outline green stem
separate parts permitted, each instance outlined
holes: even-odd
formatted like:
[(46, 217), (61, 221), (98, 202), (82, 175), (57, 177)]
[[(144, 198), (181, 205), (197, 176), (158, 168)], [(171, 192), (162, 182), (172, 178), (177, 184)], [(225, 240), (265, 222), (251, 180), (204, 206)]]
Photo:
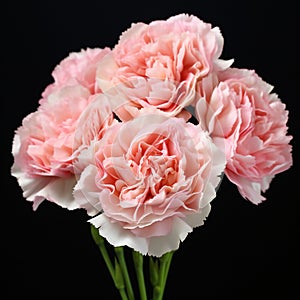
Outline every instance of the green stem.
[(167, 257), (166, 262), (164, 266), (163, 274), (161, 282), (161, 297), (158, 299), (162, 299), (163, 297), (164, 292), (167, 280), (170, 267), (173, 255), (174, 251), (167, 253)]
[(137, 277), (141, 300), (147, 300), (147, 296), (145, 283), (143, 265), (143, 256), (142, 254), (138, 252), (133, 250), (132, 254)]
[(118, 278), (117, 273), (118, 275), (117, 268), (116, 266), (116, 271), (112, 263), (109, 255), (106, 248), (105, 243), (105, 239), (99, 235), (99, 232), (97, 228), (92, 225), (91, 226), (91, 233), (93, 238), (101, 253), (107, 267), (115, 285), (119, 292), (122, 299), (123, 300), (128, 300), (124, 286), (123, 287), (121, 283), (120, 285), (120, 281), (122, 282), (123, 278)]
[(92, 225), (91, 226), (91, 232), (92, 236), (100, 251), (106, 264), (108, 269), (111, 276), (115, 283), (115, 271), (113, 265), (111, 261), (105, 245), (105, 241), (104, 238), (99, 235), (99, 232), (97, 228)]
[(123, 275), (122, 272), (120, 265), (118, 262), (117, 258), (115, 256), (115, 284), (120, 293), (122, 300), (128, 300), (128, 298), (126, 292)]
[(134, 294), (131, 283), (129, 274), (128, 272), (124, 254), (124, 251), (122, 246), (118, 247), (115, 247), (115, 252), (118, 259), (125, 283), (126, 288), (129, 300), (133, 300), (135, 299)]
[(128, 300), (128, 299), (125, 289), (119, 289), (120, 295), (122, 299), (123, 300)]
[(156, 286), (154, 286), (153, 293), (153, 300), (162, 300), (163, 298), (165, 288), (169, 270), (170, 268), (171, 262), (173, 255), (174, 251), (172, 251), (165, 254), (161, 257), (159, 259), (160, 264), (159, 265), (159, 271), (158, 282)]

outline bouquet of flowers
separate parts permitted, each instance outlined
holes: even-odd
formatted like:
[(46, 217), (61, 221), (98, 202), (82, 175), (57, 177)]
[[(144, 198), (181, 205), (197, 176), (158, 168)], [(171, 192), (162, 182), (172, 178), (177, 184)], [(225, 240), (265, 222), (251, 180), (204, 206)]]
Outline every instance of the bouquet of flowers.
[[(136, 296), (127, 266), (124, 247), (131, 249), (138, 283), (140, 299), (162, 300), (173, 253), (193, 230), (203, 224), (211, 209), (211, 202), (215, 197), (223, 175), (236, 186), (242, 197), (257, 205), (266, 199), (263, 194), (268, 188), (275, 175), (289, 169), (292, 164), (291, 136), (287, 134), (288, 111), (276, 93), (272, 92), (273, 87), (267, 83), (253, 70), (232, 67), (234, 61), (221, 59), (224, 40), (220, 30), (192, 15), (180, 14), (164, 20), (157, 20), (148, 24), (134, 23), (120, 35), (118, 42), (113, 48), (88, 48), (77, 53), (72, 53), (58, 64), (52, 72), (54, 81), (42, 93), (37, 110), (26, 116), (14, 136), (12, 151), (14, 161), (11, 172), (16, 177), (26, 199), (32, 202), (34, 211), (45, 199), (69, 210), (82, 209), (90, 216), (91, 233), (100, 251), (122, 299), (134, 300)], [(146, 287), (143, 261), (146, 257), (148, 261), (152, 289), (150, 293)], [(107, 249), (110, 245), (114, 250), (114, 257)]]

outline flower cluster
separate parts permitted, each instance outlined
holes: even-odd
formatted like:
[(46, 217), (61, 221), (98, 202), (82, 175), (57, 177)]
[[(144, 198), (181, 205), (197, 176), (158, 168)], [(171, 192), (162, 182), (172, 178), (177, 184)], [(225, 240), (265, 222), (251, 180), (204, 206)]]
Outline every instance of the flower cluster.
[(77, 53), (72, 53), (58, 64), (52, 73), (54, 81), (43, 91), (37, 110), (25, 117), (15, 134), (12, 149), (14, 160), (12, 175), (16, 177), (26, 199), (32, 202), (35, 210), (45, 199), (67, 209), (84, 209), (91, 218), (89, 222), (99, 229), (99, 234), (115, 247), (128, 246), (141, 254), (159, 257), (168, 252), (178, 249), (179, 245), (194, 228), (202, 225), (210, 211), (210, 203), (215, 197), (223, 175), (236, 185), (242, 197), (257, 205), (266, 198), (261, 194), (266, 191), (275, 175), (291, 167), (292, 161), (290, 141), (292, 137), (287, 134), (288, 110), (269, 85), (253, 70), (233, 68), (233, 60), (221, 60), (224, 40), (220, 30), (192, 15), (180, 14), (164, 20), (154, 21), (148, 24), (135, 23), (120, 35), (118, 42), (112, 49), (108, 47), (82, 50)]

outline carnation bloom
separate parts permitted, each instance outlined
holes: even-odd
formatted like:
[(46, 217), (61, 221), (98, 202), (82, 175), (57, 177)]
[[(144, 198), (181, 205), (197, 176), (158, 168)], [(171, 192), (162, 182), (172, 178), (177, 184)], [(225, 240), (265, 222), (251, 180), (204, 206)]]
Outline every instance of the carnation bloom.
[(160, 256), (169, 251), (177, 249), (180, 243), (194, 227), (202, 225), (210, 210), (210, 203), (216, 194), (215, 190), (220, 180), (220, 174), (224, 171), (225, 161), (224, 154), (215, 147), (207, 133), (201, 130), (200, 126), (189, 123), (180, 118), (172, 117), (168, 118), (159, 114), (144, 114), (130, 121), (116, 124), (108, 128), (101, 139), (92, 143), (86, 150), (81, 152), (78, 159), (79, 165), (83, 161), (86, 165), (74, 190), (74, 196), (89, 215), (94, 216), (90, 221), (109, 242), (116, 247), (126, 245), (144, 254)]
[[(118, 43), (113, 49), (100, 63), (97, 72), (97, 81), (100, 88), (105, 91), (120, 83), (126, 84), (134, 90), (127, 89), (126, 95), (129, 100), (124, 103), (119, 102), (117, 113), (123, 121), (136, 116), (139, 109), (153, 106), (170, 116), (174, 116), (181, 112), (183, 108), (191, 104), (194, 100), (196, 83), (213, 71), (229, 67), (232, 61), (226, 62), (219, 59), (223, 48), (223, 38), (218, 27), (212, 28), (211, 24), (206, 23), (194, 16), (181, 14), (162, 21), (154, 21), (149, 24), (135, 23), (121, 35)], [(135, 92), (138, 87), (140, 92), (145, 91), (144, 95), (140, 94), (137, 98)], [(158, 85), (163, 87), (163, 91), (157, 92)]]
[[(12, 175), (16, 177), (26, 199), (33, 202), (33, 208), (36, 209), (41, 202), (46, 199), (69, 209), (75, 209), (78, 205), (74, 202), (72, 191), (76, 181), (73, 164), (80, 150), (95, 137), (100, 138), (104, 129), (112, 123), (112, 112), (105, 99), (99, 100), (100, 90), (96, 88), (95, 79), (96, 70), (99, 62), (110, 52), (109, 48), (88, 49), (77, 53), (73, 52), (56, 66), (52, 74), (54, 82), (45, 88), (38, 109), (24, 118), (22, 124), (16, 131), (13, 142), (12, 153), (14, 157), (14, 163), (12, 167)], [(87, 117), (91, 108), (95, 114), (87, 121)], [(98, 105), (91, 104), (95, 101)]]
[(126, 82), (118, 84), (105, 92), (109, 97), (110, 104), (113, 110), (122, 121), (127, 121), (140, 115), (147, 113), (152, 113), (163, 114), (167, 116), (175, 116), (184, 118), (186, 121), (192, 116), (187, 110), (183, 110), (181, 105), (186, 102), (186, 108), (190, 100), (190, 95), (194, 93), (194, 90), (190, 90), (186, 93), (173, 82), (167, 80), (163, 80), (155, 78), (146, 78), (139, 76), (133, 76)]
[(111, 50), (107, 47), (103, 48), (105, 49), (97, 48), (92, 49), (88, 48), (79, 52), (72, 52), (57, 65), (54, 69), (52, 73), (53, 79), (54, 77), (54, 82), (47, 87), (43, 93), (40, 102), (43, 102), (53, 91), (61, 88), (67, 85), (73, 85), (78, 84), (88, 89), (92, 95), (93, 94), (100, 92), (99, 88), (96, 84), (96, 72), (98, 65), (101, 61)]
[(291, 147), (289, 143), (292, 137), (287, 134), (287, 129), (288, 112), (276, 93), (271, 93), (273, 87), (266, 83), (253, 70), (230, 68), (225, 71), (218, 73), (218, 83), (215, 77), (203, 82), (201, 89), (204, 96), (196, 103), (196, 113), (198, 120), (210, 134), (217, 145), (225, 150), (227, 162), (225, 173), (229, 180), (236, 184), (242, 196), (256, 204), (266, 199), (260, 194), (267, 190), (272, 179), (275, 175), (288, 169), (292, 164)]

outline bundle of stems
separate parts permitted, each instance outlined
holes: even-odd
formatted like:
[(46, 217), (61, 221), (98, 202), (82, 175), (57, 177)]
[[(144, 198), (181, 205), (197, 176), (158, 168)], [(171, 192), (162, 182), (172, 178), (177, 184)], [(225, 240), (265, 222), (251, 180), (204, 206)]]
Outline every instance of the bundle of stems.
[[(108, 251), (107, 247), (111, 246), (99, 233), (98, 229), (91, 225), (91, 233), (94, 240), (99, 249), (107, 267), (115, 286), (118, 290), (122, 300), (134, 300), (138, 299), (143, 300), (162, 300), (164, 293), (168, 275), (174, 251), (171, 251), (166, 253), (160, 257), (154, 257), (146, 255), (143, 255), (131, 248), (132, 256), (132, 261), (134, 265), (135, 274), (134, 279), (130, 274), (126, 259), (125, 250), (123, 246), (113, 248), (114, 255), (112, 256)], [(148, 259), (147, 265), (149, 269), (149, 274), (150, 284), (146, 285), (145, 274), (145, 259)], [(140, 298), (136, 298), (136, 294), (131, 281), (136, 278)], [(150, 286), (151, 290), (146, 289)]]

